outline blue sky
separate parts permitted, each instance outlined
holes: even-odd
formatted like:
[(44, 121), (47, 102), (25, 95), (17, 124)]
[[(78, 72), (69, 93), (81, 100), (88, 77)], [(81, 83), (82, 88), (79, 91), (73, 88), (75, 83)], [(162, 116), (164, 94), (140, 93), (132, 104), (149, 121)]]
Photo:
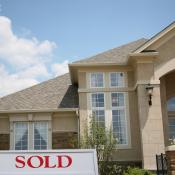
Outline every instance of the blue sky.
[[(0, 96), (19, 90), (63, 73), (67, 71), (66, 64), (75, 60), (91, 56), (95, 54), (143, 37), (149, 38), (161, 30), (175, 20), (175, 0), (100, 0), (0, 0), (0, 15), (6, 17), (1, 19), (0, 36), (8, 35), (5, 32), (9, 30), (8, 36), (12, 33), (11, 38), (17, 38), (13, 43), (9, 37), (4, 39), (7, 46), (0, 55), (0, 71), (1, 75)], [(10, 45), (20, 46), (17, 48), (12, 48), (11, 54), (5, 52), (9, 46), (10, 41)], [(5, 26), (7, 28), (1, 31), (1, 26)], [(28, 46), (31, 46), (29, 52)], [(12, 81), (14, 85), (12, 87)]]

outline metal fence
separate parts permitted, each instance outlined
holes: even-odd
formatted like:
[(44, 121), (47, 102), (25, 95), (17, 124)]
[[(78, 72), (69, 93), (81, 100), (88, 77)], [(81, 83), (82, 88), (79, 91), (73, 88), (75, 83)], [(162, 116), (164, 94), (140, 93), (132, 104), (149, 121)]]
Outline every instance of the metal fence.
[(166, 155), (164, 154), (159, 154), (161, 155), (156, 155), (157, 170), (157, 175), (167, 175), (168, 174), (167, 171), (167, 162)]

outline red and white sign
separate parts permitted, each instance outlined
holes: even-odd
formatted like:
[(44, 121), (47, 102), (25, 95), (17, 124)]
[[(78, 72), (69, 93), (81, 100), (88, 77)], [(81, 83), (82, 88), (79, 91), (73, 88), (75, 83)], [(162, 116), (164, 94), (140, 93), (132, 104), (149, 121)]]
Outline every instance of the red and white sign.
[(96, 152), (97, 151), (93, 150), (79, 149), (81, 150), (60, 150), (54, 151), (56, 150), (46, 151), (0, 151), (0, 175), (55, 175), (98, 175), (98, 170), (97, 163)]

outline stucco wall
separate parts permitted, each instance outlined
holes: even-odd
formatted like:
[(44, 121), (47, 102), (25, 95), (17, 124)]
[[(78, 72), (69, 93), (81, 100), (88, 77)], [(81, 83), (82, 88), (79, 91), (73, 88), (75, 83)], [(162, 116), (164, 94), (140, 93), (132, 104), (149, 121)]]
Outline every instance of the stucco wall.
[(57, 112), (59, 113), (54, 113), (52, 116), (52, 131), (55, 132), (64, 132), (68, 131), (77, 132), (78, 130), (78, 120), (76, 115), (75, 112)]

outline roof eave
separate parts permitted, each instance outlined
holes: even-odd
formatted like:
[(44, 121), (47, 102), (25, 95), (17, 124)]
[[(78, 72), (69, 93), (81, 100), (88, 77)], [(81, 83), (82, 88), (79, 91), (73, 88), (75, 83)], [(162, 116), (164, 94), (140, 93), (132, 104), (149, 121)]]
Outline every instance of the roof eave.
[(33, 113), (33, 112), (37, 113), (44, 112), (42, 113), (51, 112), (77, 112), (78, 110), (78, 108), (60, 108), (56, 109), (24, 109), (10, 110), (0, 110), (0, 114), (4, 114), (19, 113)]

